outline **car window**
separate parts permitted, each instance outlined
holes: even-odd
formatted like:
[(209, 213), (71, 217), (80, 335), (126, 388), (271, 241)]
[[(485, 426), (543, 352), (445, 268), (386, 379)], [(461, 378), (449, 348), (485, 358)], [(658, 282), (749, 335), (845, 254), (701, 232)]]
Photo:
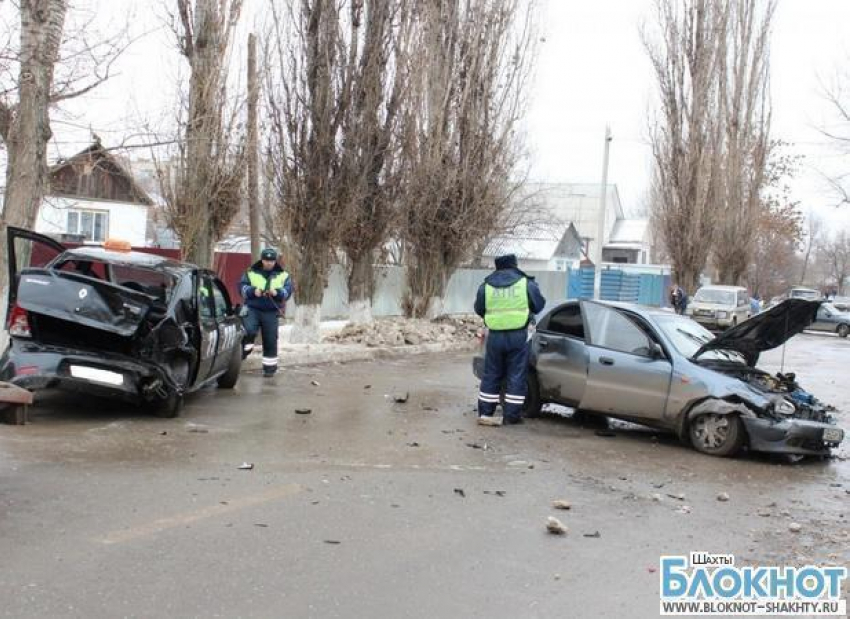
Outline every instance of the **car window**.
[(734, 292), (727, 290), (723, 290), (707, 288), (700, 288), (694, 296), (694, 301), (729, 306), (733, 306), (735, 302)]
[(126, 264), (113, 264), (111, 266), (113, 282), (119, 285), (146, 293), (157, 298), (161, 301), (166, 303), (170, 300), (176, 281), (173, 276), (163, 271)]
[(199, 308), (201, 319), (210, 319), (214, 317), (213, 293), (214, 287), (209, 276), (204, 275), (201, 279), (198, 296)]
[(585, 338), (584, 326), (581, 313), (581, 306), (576, 303), (567, 306), (553, 313), (549, 319), (547, 330), (554, 332), (581, 339)]
[(86, 260), (78, 258), (66, 260), (54, 264), (52, 268), (65, 272), (70, 272), (98, 279), (107, 280), (107, 271), (106, 266), (103, 262), (94, 260)]
[(747, 293), (743, 292), (739, 292), (738, 301), (738, 306), (742, 307), (748, 305), (749, 301)]
[(639, 326), (623, 314), (614, 309), (593, 303), (585, 303), (584, 308), (590, 332), (590, 340), (593, 345), (627, 353), (648, 356), (651, 350), (651, 342), (649, 338)]
[(222, 289), (221, 284), (218, 280), (214, 280), (214, 284), (212, 292), (214, 304), (215, 317), (220, 320), (227, 316), (230, 312), (230, 303)]

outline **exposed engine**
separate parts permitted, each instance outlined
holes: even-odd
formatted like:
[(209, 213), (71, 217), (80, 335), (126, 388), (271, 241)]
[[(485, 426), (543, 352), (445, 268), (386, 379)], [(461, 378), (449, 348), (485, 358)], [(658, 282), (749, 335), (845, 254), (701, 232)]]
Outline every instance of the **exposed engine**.
[[(775, 400), (774, 415), (778, 417), (792, 417), (822, 422), (831, 422), (832, 418), (829, 413), (836, 410), (833, 406), (824, 404), (813, 395), (801, 388), (797, 382), (795, 373), (779, 373), (772, 375), (760, 370), (752, 368), (747, 368), (735, 373), (737, 377), (763, 392), (783, 395)], [(789, 408), (789, 404), (793, 406), (795, 410)]]

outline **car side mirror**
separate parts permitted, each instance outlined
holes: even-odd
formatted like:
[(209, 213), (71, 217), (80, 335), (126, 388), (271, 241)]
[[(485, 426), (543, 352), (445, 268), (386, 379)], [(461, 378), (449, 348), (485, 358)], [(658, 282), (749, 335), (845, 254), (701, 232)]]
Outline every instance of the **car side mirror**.
[(653, 342), (650, 346), (650, 355), (652, 359), (661, 359), (665, 358), (664, 350), (659, 343)]

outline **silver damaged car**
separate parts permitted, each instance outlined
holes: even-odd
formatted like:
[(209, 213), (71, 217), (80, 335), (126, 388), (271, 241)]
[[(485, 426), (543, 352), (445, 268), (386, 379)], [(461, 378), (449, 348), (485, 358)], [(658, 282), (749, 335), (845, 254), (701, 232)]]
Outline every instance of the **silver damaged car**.
[[(754, 451), (809, 455), (826, 455), (844, 439), (844, 431), (835, 424), (834, 410), (800, 387), (791, 373), (773, 375), (755, 367), (761, 352), (778, 347), (813, 323), (821, 302), (789, 299), (716, 337), (691, 319), (660, 310), (630, 304), (589, 301), (566, 301), (545, 309), (537, 318), (537, 326), (529, 342), (531, 350), (525, 417), (538, 416), (544, 403), (567, 405), (583, 413), (593, 413), (672, 431), (702, 453), (730, 457), (746, 447)], [(480, 378), (483, 367), (483, 353), (473, 360), (474, 373)]]

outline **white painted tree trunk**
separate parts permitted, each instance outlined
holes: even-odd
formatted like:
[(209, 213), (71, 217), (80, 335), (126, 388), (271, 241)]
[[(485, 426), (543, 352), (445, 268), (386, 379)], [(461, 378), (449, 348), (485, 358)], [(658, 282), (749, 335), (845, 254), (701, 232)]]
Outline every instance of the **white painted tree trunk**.
[(349, 305), (349, 321), (353, 324), (357, 324), (359, 325), (372, 323), (374, 319), (373, 317), (371, 300), (367, 299), (363, 300), (359, 300), (351, 301)]
[(320, 329), (321, 305), (297, 305), (295, 312), (294, 321), (291, 339), (291, 343), (296, 344), (315, 344), (320, 342)]
[(444, 314), (445, 314), (445, 301), (444, 297), (432, 296), (430, 300), (427, 316), (428, 320), (432, 320)]

